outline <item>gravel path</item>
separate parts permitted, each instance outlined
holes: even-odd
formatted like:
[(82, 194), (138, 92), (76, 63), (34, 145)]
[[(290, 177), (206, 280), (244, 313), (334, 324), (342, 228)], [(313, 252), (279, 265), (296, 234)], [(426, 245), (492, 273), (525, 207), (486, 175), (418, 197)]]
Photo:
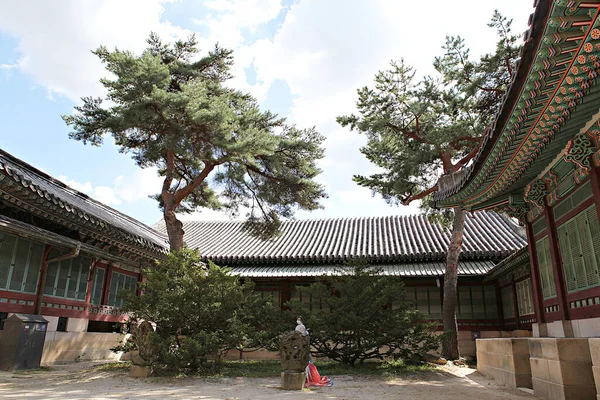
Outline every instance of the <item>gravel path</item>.
[(133, 379), (123, 372), (93, 370), (94, 363), (81, 363), (53, 367), (49, 370), (14, 374), (0, 371), (0, 399), (65, 399), (82, 400), (111, 399), (142, 399), (155, 400), (178, 399), (325, 399), (373, 399), (377, 400), (455, 398), (496, 400), (533, 399), (532, 395), (516, 390), (497, 385), (472, 369), (453, 367), (441, 367), (432, 372), (420, 374), (410, 377), (385, 380), (374, 378), (343, 376), (333, 376), (334, 386), (329, 388), (306, 389), (302, 391), (284, 391), (279, 388), (279, 380), (275, 378), (233, 378), (209, 379), (187, 378), (183, 379), (161, 378)]

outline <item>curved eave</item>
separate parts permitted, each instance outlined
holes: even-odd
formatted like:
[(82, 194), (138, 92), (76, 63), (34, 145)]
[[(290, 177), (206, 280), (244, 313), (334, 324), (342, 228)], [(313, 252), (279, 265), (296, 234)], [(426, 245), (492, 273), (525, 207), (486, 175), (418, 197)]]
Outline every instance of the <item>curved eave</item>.
[(460, 206), (466, 209), (479, 209), (498, 201), (503, 195), (519, 191), (537, 175), (546, 168), (580, 129), (597, 113), (600, 96), (597, 86), (598, 80), (600, 50), (598, 16), (600, 1), (570, 3), (559, 0), (538, 2), (532, 24), (517, 73), (494, 124), (485, 137), (480, 150), (473, 163), (457, 173), (440, 179), (440, 191), (434, 195), (435, 206), (440, 207)]

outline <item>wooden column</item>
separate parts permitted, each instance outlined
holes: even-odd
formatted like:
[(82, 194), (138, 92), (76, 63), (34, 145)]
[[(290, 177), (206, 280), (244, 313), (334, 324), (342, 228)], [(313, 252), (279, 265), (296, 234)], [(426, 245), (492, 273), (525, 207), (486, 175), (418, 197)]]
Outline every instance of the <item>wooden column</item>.
[(100, 261), (97, 259), (93, 259), (92, 263), (90, 267), (87, 285), (86, 290), (86, 295), (85, 304), (86, 302), (85, 310), (88, 311), (90, 303), (91, 303), (91, 299), (93, 287), (93, 281), (95, 272), (96, 264)]
[(520, 316), (518, 304), (518, 295), (516, 287), (516, 284), (514, 280), (514, 275), (511, 281), (511, 285), (513, 294), (513, 305), (515, 314), (516, 324), (516, 330), (520, 330), (521, 329)]
[(496, 300), (498, 312), (498, 315), (500, 323), (500, 328), (503, 332), (505, 329), (505, 324), (503, 310), (503, 306), (501, 292), (498, 282), (496, 279), (495, 284)]
[(112, 264), (108, 264), (106, 267), (103, 285), (103, 289), (101, 301), (100, 305), (107, 305), (108, 301), (109, 291), (110, 280), (112, 272)]
[(46, 244), (40, 268), (40, 275), (36, 291), (36, 298), (34, 308), (34, 313), (39, 316), (41, 312), (41, 306), (43, 301), (44, 291), (47, 273), (47, 262), (50, 252), (53, 246)]
[(544, 213), (547, 223), (547, 230), (553, 270), (554, 279), (556, 288), (557, 297), (560, 309), (559, 314), (562, 320), (570, 320), (567, 297), (567, 293), (558, 240), (558, 236), (554, 219), (552, 208), (547, 205), (546, 201), (544, 201)]
[(545, 318), (543, 304), (543, 294), (540, 279), (539, 266), (537, 258), (537, 254), (533, 232), (531, 223), (527, 222), (526, 225), (526, 229), (528, 244), (528, 249), (530, 261), (532, 285), (534, 308), (537, 322), (541, 323), (545, 322)]
[(591, 164), (592, 166), (590, 174), (590, 179), (593, 191), (593, 195), (596, 207), (598, 217), (600, 218), (600, 167), (596, 167), (592, 159)]

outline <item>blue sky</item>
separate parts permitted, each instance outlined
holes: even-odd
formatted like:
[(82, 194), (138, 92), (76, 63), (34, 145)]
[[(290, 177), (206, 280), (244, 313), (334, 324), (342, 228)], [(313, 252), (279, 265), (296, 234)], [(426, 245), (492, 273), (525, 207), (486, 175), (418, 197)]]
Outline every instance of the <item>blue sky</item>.
[[(194, 0), (171, 1), (151, 0), (58, 0), (54, 2), (23, 0), (0, 3), (0, 147), (14, 155), (119, 210), (151, 225), (162, 217), (155, 201), (146, 197), (159, 191), (160, 179), (153, 170), (139, 170), (127, 154), (121, 154), (109, 139), (102, 147), (87, 146), (68, 138), (69, 129), (61, 119), (61, 114), (69, 114), (82, 96), (101, 96), (104, 92), (98, 81), (106, 73), (90, 51), (100, 45), (141, 51), (149, 31), (157, 31), (164, 39), (184, 37), (195, 31), (203, 49), (211, 48), (216, 42), (235, 51), (235, 78), (230, 84), (255, 95), (263, 107), (284, 116), (301, 127), (314, 126), (326, 136), (326, 158), (320, 163), (324, 172), (319, 178), (330, 194), (321, 211), (296, 213), (299, 218), (371, 216), (416, 213), (417, 206), (393, 207), (352, 182), (352, 174), (366, 174), (376, 171), (358, 151), (365, 139), (338, 127), (335, 116), (352, 112), (357, 88), (369, 84), (377, 70), (386, 68), (390, 60), (402, 57), (422, 74), (431, 73), (432, 58), (439, 53), (446, 34), (463, 35), (475, 55), (491, 50), (495, 44), (494, 33), (486, 24), (495, 8), (515, 20), (515, 32), (524, 32), (532, 1), (514, 0), (465, 0), (458, 2), (432, 0), (426, 5), (396, 0)], [(228, 217), (214, 212), (203, 212), (186, 218), (205, 219), (223, 219)]]

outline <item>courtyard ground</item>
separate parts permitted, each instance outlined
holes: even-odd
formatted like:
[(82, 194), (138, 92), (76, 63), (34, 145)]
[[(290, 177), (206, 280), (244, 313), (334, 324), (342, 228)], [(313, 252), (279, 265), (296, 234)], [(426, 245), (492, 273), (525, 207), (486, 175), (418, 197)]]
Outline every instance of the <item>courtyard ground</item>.
[(125, 371), (99, 368), (93, 362), (57, 366), (37, 371), (16, 373), (0, 372), (0, 399), (71, 399), (76, 400), (115, 399), (144, 399), (155, 400), (178, 399), (359, 399), (412, 399), (463, 398), (471, 400), (480, 399), (534, 399), (528, 393), (498, 385), (471, 368), (451, 366), (439, 367), (434, 370), (388, 379), (376, 377), (343, 375), (333, 376), (334, 386), (328, 388), (306, 389), (302, 391), (284, 391), (279, 388), (278, 377), (258, 378), (167, 378), (157, 377), (142, 379), (130, 378)]

